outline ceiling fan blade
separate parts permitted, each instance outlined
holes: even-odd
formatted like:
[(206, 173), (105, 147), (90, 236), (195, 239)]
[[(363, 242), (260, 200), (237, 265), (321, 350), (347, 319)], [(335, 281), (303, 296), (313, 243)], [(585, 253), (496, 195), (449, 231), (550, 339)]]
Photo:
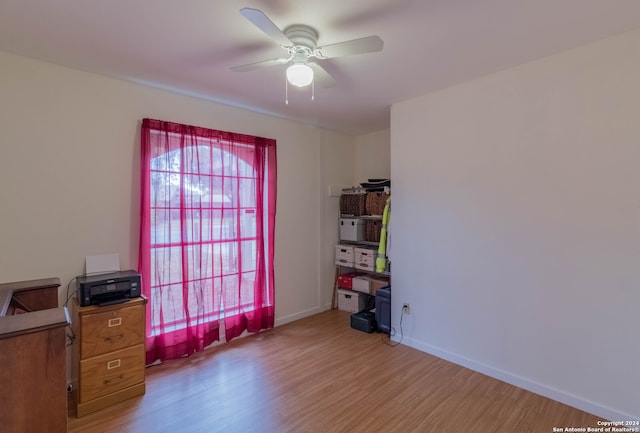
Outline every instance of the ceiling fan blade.
[(378, 36), (371, 36), (329, 45), (317, 48), (316, 53), (316, 58), (325, 59), (334, 58), (344, 56), (374, 52), (378, 52), (383, 49), (384, 43), (382, 39)]
[(280, 29), (261, 11), (257, 9), (247, 8), (242, 8), (239, 13), (282, 46), (290, 46), (294, 45)]
[(287, 58), (279, 58), (277, 59), (273, 59), (261, 61), (243, 65), (232, 67), (231, 70), (235, 72), (244, 72), (262, 68), (280, 65), (287, 63), (290, 60)]
[(333, 76), (320, 65), (314, 62), (309, 63), (314, 72), (314, 80), (324, 88), (329, 88), (335, 86), (336, 82)]

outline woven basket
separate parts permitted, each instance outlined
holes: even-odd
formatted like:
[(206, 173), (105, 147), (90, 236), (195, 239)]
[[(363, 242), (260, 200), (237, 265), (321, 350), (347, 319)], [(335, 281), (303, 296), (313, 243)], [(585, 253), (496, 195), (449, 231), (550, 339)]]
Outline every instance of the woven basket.
[(372, 242), (379, 242), (381, 233), (382, 221), (377, 219), (368, 219), (363, 223), (365, 223), (364, 230), (364, 235), (365, 241)]
[(389, 196), (389, 194), (382, 192), (368, 192), (366, 195), (366, 202), (365, 207), (367, 214), (372, 215), (382, 215), (386, 204), (387, 199)]
[(342, 194), (340, 198), (340, 213), (343, 215), (347, 215), (360, 216), (365, 214), (365, 208), (366, 194)]

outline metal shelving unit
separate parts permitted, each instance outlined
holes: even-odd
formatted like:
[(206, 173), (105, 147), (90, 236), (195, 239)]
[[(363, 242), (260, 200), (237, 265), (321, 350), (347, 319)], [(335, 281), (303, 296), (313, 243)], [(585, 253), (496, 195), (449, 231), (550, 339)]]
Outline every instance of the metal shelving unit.
[[(344, 265), (336, 264), (333, 288), (332, 309), (337, 308), (337, 299), (338, 277), (343, 274), (343, 269), (350, 269), (368, 274), (374, 277), (379, 276), (389, 280), (389, 284), (391, 281), (391, 273), (388, 269), (383, 272), (378, 272), (374, 270), (369, 270), (358, 268), (352, 265)], [(338, 243), (345, 245), (350, 245), (355, 247), (359, 246), (364, 247), (375, 247), (377, 251), (380, 242), (366, 241), (358, 241), (344, 240), (340, 239)], [(339, 214), (339, 218), (356, 218), (364, 220), (382, 220), (382, 216), (376, 215), (359, 215), (359, 216), (343, 214)], [(364, 293), (369, 296), (375, 296), (370, 294)]]

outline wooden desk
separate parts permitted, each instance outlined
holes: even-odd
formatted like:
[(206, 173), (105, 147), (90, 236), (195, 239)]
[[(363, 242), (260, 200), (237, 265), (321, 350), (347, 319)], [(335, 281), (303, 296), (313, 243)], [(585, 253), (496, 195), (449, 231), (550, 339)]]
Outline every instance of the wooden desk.
[(8, 433), (67, 433), (66, 357), (66, 326), (70, 323), (66, 308), (58, 308), (58, 289), (60, 282), (58, 278), (35, 280), (0, 284), (0, 387), (0, 431)]

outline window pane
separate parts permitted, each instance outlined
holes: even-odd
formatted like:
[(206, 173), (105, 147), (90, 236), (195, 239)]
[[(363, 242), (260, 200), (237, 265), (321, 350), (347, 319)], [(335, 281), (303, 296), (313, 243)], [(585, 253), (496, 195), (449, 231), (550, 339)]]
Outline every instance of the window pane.
[(178, 174), (174, 174), (167, 172), (151, 172), (151, 207), (178, 207), (180, 203), (180, 177)]
[(211, 196), (212, 207), (221, 208), (229, 208), (238, 206), (236, 196), (237, 195), (236, 178), (230, 177), (224, 177), (214, 176), (212, 180), (212, 198)]
[(212, 276), (218, 277), (222, 276), (224, 272), (221, 252), (222, 248), (222, 244), (217, 242), (212, 245), (212, 255), (211, 259), (212, 269)]
[(256, 240), (250, 240), (241, 242), (241, 247), (242, 255), (241, 253), (242, 267), (242, 271), (256, 271)]
[(184, 152), (183, 169), (185, 173), (196, 174), (206, 174), (211, 173), (212, 169), (211, 165), (210, 148), (207, 146), (201, 145), (199, 146), (191, 146), (185, 147)]
[(153, 301), (151, 308), (152, 320), (152, 326), (156, 327), (163, 321), (166, 326), (173, 326), (178, 322), (183, 322), (186, 318), (183, 311), (182, 294), (182, 284), (175, 284), (173, 285), (165, 285), (153, 288), (151, 297)]
[(209, 210), (190, 209), (185, 211), (184, 235), (187, 243), (202, 242), (206, 242), (211, 240), (211, 211)]
[(181, 238), (181, 232), (180, 211), (176, 209), (153, 209), (151, 213), (152, 224), (151, 229), (151, 242), (152, 246), (179, 243)]
[(218, 245), (220, 245), (220, 254), (218, 263), (221, 265), (222, 274), (226, 276), (232, 274), (238, 273), (238, 250), (236, 242), (223, 242)]
[(213, 276), (213, 245), (209, 244), (199, 244), (197, 245), (184, 247), (185, 262), (187, 267), (187, 280), (190, 281), (211, 277)]
[(167, 209), (151, 209), (151, 244), (154, 245), (160, 244), (164, 244), (168, 243), (169, 239), (168, 233), (166, 232), (165, 228), (167, 224), (170, 219), (169, 210)]
[(236, 274), (232, 275), (229, 275), (222, 278), (222, 292), (224, 296), (223, 300), (225, 313), (229, 313), (233, 314), (239, 305), (239, 276)]
[(224, 150), (226, 145), (222, 145), (221, 158), (222, 165), (221, 170), (222, 170), (220, 174), (224, 174), (224, 176), (237, 176), (237, 161), (235, 157), (232, 152), (228, 152)]
[(183, 175), (183, 184), (185, 207), (210, 207), (212, 194), (211, 177), (207, 175)]
[(222, 166), (223, 168), (222, 159), (222, 152), (220, 148), (213, 145), (210, 149), (210, 156), (211, 160), (209, 174), (222, 175), (223, 173)]
[(165, 285), (182, 281), (182, 261), (181, 246), (172, 247), (152, 248), (151, 253), (151, 263), (152, 267), (151, 282), (151, 286)]
[(209, 315), (213, 312), (213, 293), (211, 280), (196, 280), (188, 283), (187, 285), (188, 297), (188, 312), (191, 317), (191, 325), (197, 324), (197, 317), (202, 317), (208, 320), (211, 318), (202, 316)]
[(255, 175), (253, 167), (254, 154), (255, 150), (251, 148), (247, 148), (245, 152), (243, 152), (243, 158), (238, 160), (238, 171), (237, 175), (241, 177), (254, 177)]
[(222, 214), (221, 225), (219, 231), (219, 235), (221, 240), (229, 240), (236, 239), (238, 236), (237, 231), (238, 227), (237, 226), (238, 222), (237, 217), (237, 211), (233, 209), (223, 210)]
[(172, 151), (165, 153), (161, 154), (151, 159), (150, 167), (152, 171), (165, 171), (180, 172), (180, 151)]
[(255, 276), (255, 272), (248, 272), (246, 273), (242, 273), (241, 278), (241, 288), (240, 286), (241, 294), (241, 305), (253, 304), (255, 297), (254, 288)]
[(240, 207), (256, 207), (256, 200), (255, 179), (247, 178), (239, 178), (239, 187)]
[(240, 234), (241, 238), (252, 238), (256, 237), (256, 214), (255, 209), (242, 209), (240, 219)]

